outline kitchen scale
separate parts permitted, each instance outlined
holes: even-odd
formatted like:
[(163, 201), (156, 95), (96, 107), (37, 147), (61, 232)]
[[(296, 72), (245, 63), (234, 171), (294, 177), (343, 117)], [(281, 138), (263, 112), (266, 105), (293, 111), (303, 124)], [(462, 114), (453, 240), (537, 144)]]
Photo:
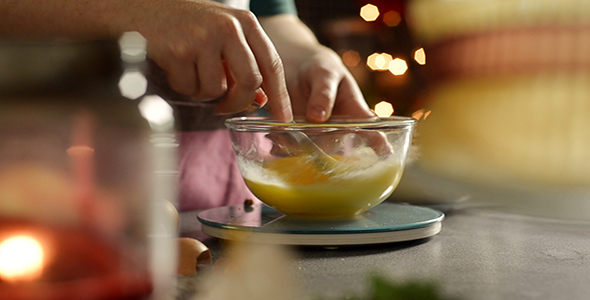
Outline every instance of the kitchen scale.
[(430, 208), (398, 203), (384, 202), (363, 213), (349, 219), (341, 220), (299, 218), (286, 215), (264, 204), (229, 206), (209, 209), (201, 212), (197, 217), (201, 224), (201, 228), (204, 233), (211, 236), (227, 240), (246, 240), (250, 242), (273, 244), (323, 246), (364, 245), (398, 242), (414, 240), (430, 237), (440, 232), (442, 227), (443, 213)]

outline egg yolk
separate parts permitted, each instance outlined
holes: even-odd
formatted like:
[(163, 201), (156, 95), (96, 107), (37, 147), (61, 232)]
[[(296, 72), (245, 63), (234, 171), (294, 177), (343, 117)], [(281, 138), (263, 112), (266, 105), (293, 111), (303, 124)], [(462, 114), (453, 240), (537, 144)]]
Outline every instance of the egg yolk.
[(356, 215), (382, 202), (391, 194), (399, 182), (403, 168), (402, 164), (395, 160), (380, 160), (375, 157), (355, 157), (333, 156), (338, 162), (337, 166), (333, 169), (327, 170), (320, 167), (307, 156), (299, 156), (282, 158), (264, 163), (261, 172), (243, 172), (246, 183), (252, 192), (263, 202), (288, 215), (318, 217), (344, 217)]

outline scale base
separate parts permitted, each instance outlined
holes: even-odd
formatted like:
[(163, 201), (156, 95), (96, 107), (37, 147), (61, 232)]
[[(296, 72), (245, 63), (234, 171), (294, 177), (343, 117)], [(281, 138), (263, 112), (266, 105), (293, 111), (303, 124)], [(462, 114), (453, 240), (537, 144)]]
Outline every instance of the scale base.
[(229, 206), (210, 209), (198, 214), (198, 219), (201, 223), (203, 232), (208, 235), (223, 239), (272, 244), (327, 246), (364, 245), (407, 241), (431, 237), (441, 231), (444, 214), (436, 210), (424, 207), (389, 202), (385, 202), (353, 218), (344, 220), (305, 219), (288, 216), (264, 204)]

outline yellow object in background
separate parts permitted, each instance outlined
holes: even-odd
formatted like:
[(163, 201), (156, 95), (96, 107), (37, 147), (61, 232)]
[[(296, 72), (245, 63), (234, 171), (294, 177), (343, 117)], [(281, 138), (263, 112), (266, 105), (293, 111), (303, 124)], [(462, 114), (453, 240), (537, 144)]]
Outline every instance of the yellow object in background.
[[(546, 216), (579, 219), (590, 219), (590, 90), (590, 18), (588, 12), (590, 2), (574, 0), (495, 0), (489, 1), (467, 0), (448, 1), (438, 0), (412, 0), (408, 7), (408, 20), (413, 33), (428, 54), (427, 71), (430, 89), (424, 95), (424, 109), (432, 112), (429, 118), (421, 122), (417, 130), (419, 159), (407, 172), (424, 181), (432, 180), (417, 190), (427, 191), (430, 202), (445, 198), (444, 194), (461, 196), (455, 198), (490, 202), (515, 209), (520, 212)], [(418, 186), (419, 181), (406, 183), (402, 181), (399, 188)]]

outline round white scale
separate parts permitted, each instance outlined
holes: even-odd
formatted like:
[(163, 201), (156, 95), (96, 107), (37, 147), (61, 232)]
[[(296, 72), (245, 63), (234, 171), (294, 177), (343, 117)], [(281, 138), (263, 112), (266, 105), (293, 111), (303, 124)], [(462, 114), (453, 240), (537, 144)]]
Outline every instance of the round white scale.
[(430, 208), (398, 203), (385, 202), (355, 217), (344, 220), (306, 219), (288, 216), (264, 204), (230, 206), (208, 209), (198, 214), (198, 219), (201, 223), (203, 232), (208, 235), (227, 240), (247, 240), (252, 242), (277, 244), (331, 246), (360, 245), (388, 243), (415, 240), (430, 237), (440, 232), (444, 216), (442, 212)]

